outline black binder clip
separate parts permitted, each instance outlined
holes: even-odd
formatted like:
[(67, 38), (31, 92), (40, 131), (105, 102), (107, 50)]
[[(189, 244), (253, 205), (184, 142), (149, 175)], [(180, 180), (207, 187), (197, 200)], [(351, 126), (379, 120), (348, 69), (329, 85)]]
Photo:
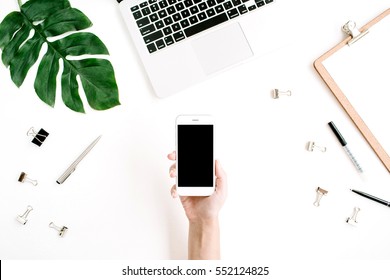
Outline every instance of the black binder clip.
[(49, 133), (43, 129), (41, 129), (37, 132), (35, 131), (33, 127), (31, 127), (27, 132), (27, 136), (33, 136), (33, 138), (31, 142), (35, 144), (40, 147), (46, 139), (48, 137)]

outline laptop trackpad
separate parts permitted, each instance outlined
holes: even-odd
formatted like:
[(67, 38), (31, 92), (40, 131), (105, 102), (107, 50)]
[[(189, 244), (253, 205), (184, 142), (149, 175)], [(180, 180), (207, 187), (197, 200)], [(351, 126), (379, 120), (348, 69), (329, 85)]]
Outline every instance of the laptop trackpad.
[(204, 71), (208, 75), (237, 63), (254, 55), (239, 23), (235, 23), (228, 26), (210, 33), (197, 39), (192, 42), (192, 46)]

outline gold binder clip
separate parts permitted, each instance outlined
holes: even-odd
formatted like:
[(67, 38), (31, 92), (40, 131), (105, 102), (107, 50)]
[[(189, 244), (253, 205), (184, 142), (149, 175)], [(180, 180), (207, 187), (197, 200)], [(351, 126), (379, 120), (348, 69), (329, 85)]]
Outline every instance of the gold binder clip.
[(314, 203), (313, 203), (316, 207), (320, 206), (320, 201), (322, 197), (328, 193), (329, 192), (325, 190), (319, 187), (318, 187), (316, 191), (316, 199)]
[(359, 213), (360, 209), (359, 207), (354, 207), (352, 215), (346, 219), (346, 222), (349, 224), (354, 225), (358, 223), (356, 219), (357, 219), (357, 214)]
[(274, 99), (278, 99), (279, 97), (284, 95), (285, 96), (291, 96), (292, 94), (293, 93), (289, 90), (285, 91), (282, 91), (278, 89), (274, 89), (272, 92), (272, 96)]
[(33, 180), (27, 177), (27, 174), (25, 172), (21, 172), (20, 177), (19, 175), (18, 181), (22, 183), (28, 182), (34, 185), (35, 186), (39, 185), (38, 184), (37, 180)]
[(317, 145), (315, 142), (311, 141), (309, 141), (306, 146), (306, 148), (307, 150), (312, 152), (312, 150), (313, 152), (315, 148), (316, 149), (322, 152), (326, 152), (326, 147), (322, 147)]

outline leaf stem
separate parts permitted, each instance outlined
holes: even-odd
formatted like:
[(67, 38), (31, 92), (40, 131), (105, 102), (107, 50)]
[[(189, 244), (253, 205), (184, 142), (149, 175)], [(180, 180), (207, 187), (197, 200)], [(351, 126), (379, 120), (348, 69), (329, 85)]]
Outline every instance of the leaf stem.
[(22, 4), (22, 0), (18, 0), (19, 9), (20, 7), (21, 9)]

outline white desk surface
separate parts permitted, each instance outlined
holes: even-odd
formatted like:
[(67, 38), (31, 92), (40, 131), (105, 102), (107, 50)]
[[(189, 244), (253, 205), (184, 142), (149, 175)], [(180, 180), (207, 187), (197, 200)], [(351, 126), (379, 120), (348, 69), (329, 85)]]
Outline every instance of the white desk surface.
[[(351, 193), (349, 188), (356, 188), (390, 201), (390, 176), (313, 68), (313, 61), (345, 37), (339, 28), (351, 18), (362, 26), (389, 7), (390, 1), (337, 0), (321, 1), (302, 0), (298, 1), (277, 0), (273, 5), (280, 5), (279, 23), (293, 31), (292, 37), (283, 48), (254, 59), (169, 98), (159, 99), (154, 96), (133, 44), (122, 21), (116, 2), (112, 0), (86, 1), (72, 0), (71, 4), (85, 13), (95, 25), (89, 30), (103, 39), (111, 54), (110, 59), (114, 66), (122, 105), (104, 112), (96, 112), (87, 108), (87, 114), (78, 114), (67, 109), (59, 98), (54, 110), (41, 102), (33, 91), (34, 69), (30, 72), (22, 87), (18, 89), (11, 81), (8, 70), (0, 65), (1, 136), (0, 141), (0, 259), (185, 259), (187, 255), (187, 221), (179, 201), (170, 198), (170, 188), (174, 182), (168, 175), (169, 162), (166, 155), (175, 148), (174, 118), (179, 114), (206, 113), (214, 115), (217, 121), (217, 156), (228, 174), (229, 196), (220, 216), (222, 257), (227, 260), (288, 258), (361, 259), (390, 259), (390, 209)], [(102, 134), (102, 139), (63, 185), (56, 185), (56, 179), (93, 139)], [(334, 121), (348, 142), (365, 171), (363, 178), (359, 175), (328, 126), (328, 121)], [(40, 149), (31, 143), (25, 132), (32, 126), (46, 129), (50, 135)], [(25, 211), (28, 204), (34, 207), (26, 227), (17, 223), (14, 218)], [(17, 0), (0, 2), (0, 19), (17, 7)], [(274, 88), (292, 90), (293, 96), (275, 100), (269, 95)], [(305, 151), (305, 144), (311, 140), (327, 147), (327, 153)], [(50, 222), (69, 227), (68, 235), (60, 239), (54, 230), (47, 227)], [(356, 206), (361, 207), (357, 226), (350, 226), (344, 222)], [(22, 170), (39, 181), (39, 185), (21, 184), (17, 180)], [(318, 185), (330, 192), (322, 199), (320, 208), (313, 206)], [(250, 16), (263, 16), (268, 12), (264, 10)]]

